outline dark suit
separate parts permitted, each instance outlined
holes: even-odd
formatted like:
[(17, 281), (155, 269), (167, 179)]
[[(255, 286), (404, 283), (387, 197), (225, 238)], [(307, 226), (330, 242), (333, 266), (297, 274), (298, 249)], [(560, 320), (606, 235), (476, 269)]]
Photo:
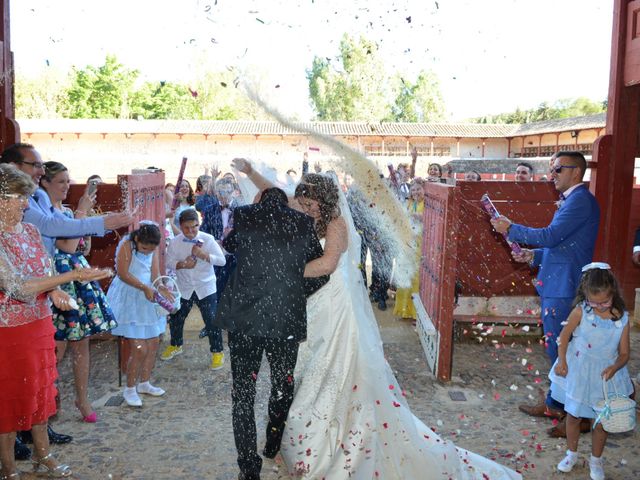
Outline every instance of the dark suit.
[[(572, 302), (576, 295), (581, 275), (581, 268), (592, 261), (599, 223), (600, 209), (595, 198), (584, 185), (579, 185), (563, 202), (555, 213), (551, 223), (545, 228), (532, 228), (514, 224), (510, 228), (508, 234), (509, 240), (537, 247), (534, 251), (534, 259), (531, 265), (539, 267), (536, 288), (541, 298), (541, 317), (546, 340), (545, 347), (552, 365), (558, 359), (557, 338), (562, 329), (562, 323), (565, 322), (572, 309)], [(559, 408), (551, 402), (551, 407)]]
[[(322, 255), (323, 251), (315, 233), (312, 217), (272, 201), (238, 208), (234, 210), (234, 229), (224, 241), (225, 249), (236, 254), (237, 265), (222, 296), (214, 324), (229, 331), (229, 344), (233, 382), (233, 426), (240, 470), (250, 478), (257, 478), (261, 469), (262, 459), (257, 453), (254, 410), (255, 386), (264, 350), (271, 369), (271, 396), (269, 402), (269, 424), (267, 428), (267, 444), (279, 445), (290, 405), (293, 399), (294, 380), (293, 373), (296, 365), (299, 342), (306, 338), (306, 303), (303, 273), (307, 262)], [(315, 282), (316, 289), (329, 279), (325, 277)]]

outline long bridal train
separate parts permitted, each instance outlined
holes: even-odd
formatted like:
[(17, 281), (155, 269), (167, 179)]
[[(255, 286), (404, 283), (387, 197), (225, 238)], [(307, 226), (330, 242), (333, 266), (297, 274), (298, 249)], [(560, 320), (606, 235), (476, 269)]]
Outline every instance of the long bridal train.
[[(421, 421), (413, 415), (385, 358), (377, 324), (359, 271), (348, 253), (344, 253), (328, 284), (308, 299), (308, 340), (301, 345), (296, 373), (297, 390), (290, 410), (281, 450), (285, 462), (292, 475), (312, 479), (464, 479), (521, 479), (519, 474), (486, 458), (456, 447), (453, 443), (442, 439)], [(359, 245), (350, 245), (349, 252), (359, 252)], [(350, 235), (350, 242), (358, 240)]]

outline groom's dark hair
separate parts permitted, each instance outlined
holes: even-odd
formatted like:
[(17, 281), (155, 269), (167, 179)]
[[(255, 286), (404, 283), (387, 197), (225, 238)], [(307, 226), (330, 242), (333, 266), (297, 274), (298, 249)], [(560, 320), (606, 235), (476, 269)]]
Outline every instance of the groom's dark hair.
[(288, 205), (288, 199), (286, 193), (281, 189), (276, 187), (272, 187), (266, 189), (262, 191), (261, 197), (259, 203), (270, 203), (284, 205)]

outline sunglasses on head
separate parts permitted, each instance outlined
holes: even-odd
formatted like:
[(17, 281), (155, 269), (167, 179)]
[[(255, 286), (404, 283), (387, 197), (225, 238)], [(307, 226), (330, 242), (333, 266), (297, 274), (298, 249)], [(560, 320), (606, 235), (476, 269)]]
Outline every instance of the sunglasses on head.
[(579, 167), (572, 165), (561, 165), (559, 166), (550, 168), (550, 172), (553, 173), (560, 174), (563, 168), (574, 169)]

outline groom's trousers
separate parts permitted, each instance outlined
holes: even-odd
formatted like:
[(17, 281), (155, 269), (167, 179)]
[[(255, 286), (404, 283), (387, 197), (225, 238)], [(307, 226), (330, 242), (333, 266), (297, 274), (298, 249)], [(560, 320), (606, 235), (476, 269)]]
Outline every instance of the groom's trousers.
[(268, 409), (269, 417), (268, 434), (279, 433), (281, 439), (289, 409), (293, 400), (294, 384), (293, 376), (297, 358), (299, 342), (295, 340), (248, 336), (235, 332), (229, 332), (228, 341), (230, 353), (233, 384), (232, 395), (232, 417), (235, 443), (238, 454), (238, 463), (241, 473), (248, 475), (258, 475), (263, 462), (257, 451), (257, 445), (254, 407), (256, 391), (256, 383), (262, 359), (264, 351), (271, 369), (271, 392)]

